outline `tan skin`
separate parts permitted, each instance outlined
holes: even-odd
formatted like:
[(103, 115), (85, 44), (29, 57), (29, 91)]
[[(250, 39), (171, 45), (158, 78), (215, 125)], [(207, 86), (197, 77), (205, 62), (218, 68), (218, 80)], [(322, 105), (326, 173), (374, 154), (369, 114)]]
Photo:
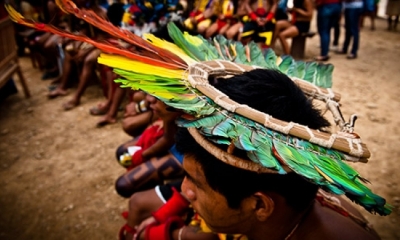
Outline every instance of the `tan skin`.
[[(164, 133), (162, 137), (157, 140), (152, 146), (145, 150), (144, 150), (142, 154), (144, 159), (148, 159), (156, 156), (163, 152), (168, 151), (172, 146), (174, 142), (174, 136), (176, 132), (177, 128), (175, 121), (176, 117), (181, 113), (175, 112), (171, 112), (166, 109), (166, 105), (151, 95), (147, 95), (146, 100), (149, 105), (149, 107), (152, 111), (152, 114), (157, 117), (162, 119), (162, 121), (157, 121), (152, 124), (154, 124), (164, 128)], [(125, 145), (126, 147), (135, 145), (138, 139), (131, 141)]]
[[(85, 48), (78, 47), (76, 52), (67, 52), (65, 56), (63, 68), (63, 75), (61, 76), (60, 83), (55, 90), (49, 92), (48, 97), (50, 98), (54, 98), (58, 96), (63, 96), (67, 94), (67, 86), (72, 68), (73, 65), (82, 66), (82, 69), (79, 74), (79, 82), (77, 90), (71, 99), (63, 104), (63, 110), (70, 110), (79, 105), (81, 97), (86, 89), (88, 83), (94, 73), (94, 69), (97, 64), (97, 58), (101, 52), (92, 46)], [(91, 4), (90, 10), (94, 11), (98, 15), (103, 18), (106, 18), (106, 13), (103, 8), (95, 4)], [(100, 32), (94, 37), (98, 40), (104, 39), (107, 36)], [(84, 6), (85, 1), (77, 1), (78, 6)], [(90, 30), (91, 29), (86, 29), (86, 34), (84, 31), (84, 35), (88, 35)], [(81, 46), (79, 42), (74, 42), (75, 45)]]
[[(230, 20), (224, 20), (228, 23), (218, 31), (218, 27), (218, 23), (216, 22), (215, 22), (206, 30), (205, 35), (206, 38), (211, 38), (217, 31), (219, 32), (217, 33), (221, 35), (225, 35), (226, 31), (228, 30), (231, 25), (230, 24)], [(220, 19), (222, 20), (226, 17), (221, 13), (219, 16)], [(223, 1), (219, 0), (221, 6), (223, 2)]]
[[(127, 221), (128, 225), (135, 228), (139, 234), (135, 234), (127, 233), (125, 236), (125, 240), (135, 239), (145, 239), (145, 228), (151, 224), (155, 223), (155, 219), (151, 215), (151, 213), (157, 210), (164, 204), (156, 193), (154, 189), (148, 190), (136, 193), (130, 198), (129, 203), (129, 213)], [(206, 233), (199, 231), (201, 230), (194, 226), (185, 226), (182, 232), (181, 239), (192, 240), (215, 240), (219, 239), (217, 235), (212, 233)], [(178, 240), (179, 229), (171, 229), (171, 235), (173, 240)]]
[[(263, 1), (262, 2), (263, 8), (267, 11), (265, 12), (270, 12), (275, 13), (277, 8), (277, 0), (265, 0)], [(245, 3), (244, 6), (248, 14), (257, 10), (258, 6), (258, 0), (250, 0)], [(258, 17), (256, 21), (259, 26), (262, 26), (269, 22), (264, 18)], [(251, 38), (242, 38), (240, 35), (239, 38), (244, 44), (248, 44), (251, 40)], [(259, 43), (259, 44), (261, 48), (262, 43)]]
[[(149, 147), (142, 151), (143, 162), (135, 166), (116, 180), (116, 190), (123, 196), (128, 197), (136, 192), (151, 188), (160, 183), (165, 179), (181, 177), (183, 172), (181, 165), (177, 159), (171, 154), (165, 155), (175, 142), (174, 138), (177, 128), (174, 120), (182, 113), (169, 111), (164, 103), (147, 94), (146, 99), (154, 115), (161, 119), (151, 124), (152, 127), (156, 126), (164, 130), (163, 135), (159, 138)], [(124, 144), (124, 148), (135, 145), (140, 138), (136, 138)]]
[[(229, 39), (234, 39), (235, 36), (237, 36), (241, 28), (243, 28), (243, 23), (240, 21), (237, 22), (229, 27), (225, 34), (228, 40)], [(238, 2), (238, 8), (236, 12), (236, 16), (234, 17), (239, 18), (239, 19), (247, 14), (247, 11), (245, 5), (246, 4), (248, 3), (248, 0), (243, 0)]]
[[(274, 47), (275, 42), (277, 37), (279, 39), (283, 49), (284, 54), (290, 54), (290, 48), (287, 39), (295, 37), (299, 35), (299, 32), (296, 26), (292, 25), (288, 20), (281, 20), (276, 23), (274, 36), (272, 42), (271, 47)], [(307, 10), (304, 10), (300, 8), (293, 8), (289, 11), (297, 13), (296, 21), (304, 21), (308, 22), (311, 21), (313, 14), (314, 8), (312, 3), (311, 0), (304, 0), (304, 8)]]
[(90, 109), (90, 113), (93, 115), (105, 115), (100, 117), (96, 125), (97, 127), (101, 127), (110, 124), (116, 123), (117, 119), (117, 115), (120, 104), (121, 105), (122, 101), (126, 94), (127, 90), (126, 88), (121, 88), (118, 84), (113, 81), (119, 77), (114, 73), (113, 73), (111, 69), (103, 65), (99, 65), (100, 70), (107, 71), (105, 75), (108, 91), (107, 95), (107, 99), (105, 102), (98, 104), (98, 106)]
[[(323, 240), (334, 239), (340, 240), (347, 239), (380, 239), (375, 232), (368, 232), (363, 228), (349, 218), (342, 215), (328, 208), (322, 206), (317, 202), (312, 202), (309, 208), (301, 212), (293, 210), (286, 202), (284, 198), (273, 192), (256, 192), (242, 201), (238, 209), (233, 209), (229, 208), (225, 197), (212, 189), (208, 185), (202, 169), (198, 162), (191, 155), (186, 155), (183, 162), (183, 166), (187, 174), (182, 184), (182, 191), (191, 203), (193, 207), (203, 218), (211, 229), (216, 232), (237, 233), (241, 233), (254, 240), (264, 240), (268, 235), (268, 240), (283, 239), (289, 236), (293, 240), (297, 239), (305, 240), (310, 239)], [(357, 216), (362, 217), (353, 207), (341, 200), (344, 207)]]
[[(136, 105), (141, 101), (146, 99), (146, 93), (139, 91), (133, 91), (132, 96), (132, 101), (126, 105), (125, 110), (124, 117), (122, 121), (122, 127), (125, 133), (133, 137), (139, 136), (147, 126), (157, 120), (158, 116), (152, 113), (152, 111), (148, 111), (140, 113), (141, 112), (136, 112)], [(145, 104), (148, 106), (148, 103)]]
[[(206, 31), (209, 26), (208, 24), (204, 24), (198, 23), (197, 22), (195, 18), (196, 17), (192, 17), (190, 18), (193, 24), (193, 25), (197, 25), (197, 32), (202, 35), (205, 34)], [(214, 12), (215, 2), (216, 4), (217, 0), (213, 0), (210, 5), (210, 7), (204, 10), (202, 14), (203, 14), (205, 19), (207, 19), (213, 16)], [(197, 5), (193, 11), (195, 12), (198, 11), (199, 7)]]

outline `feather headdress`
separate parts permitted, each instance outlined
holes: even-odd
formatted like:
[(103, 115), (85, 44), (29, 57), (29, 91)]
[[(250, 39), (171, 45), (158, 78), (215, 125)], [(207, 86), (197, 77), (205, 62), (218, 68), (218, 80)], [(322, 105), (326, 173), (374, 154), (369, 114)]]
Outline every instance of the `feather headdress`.
[[(290, 57), (279, 58), (270, 50), (264, 55), (254, 42), (245, 46), (218, 36), (211, 41), (206, 40), (200, 36), (193, 36), (182, 32), (173, 24), (168, 25), (169, 34), (175, 43), (166, 42), (150, 34), (145, 36), (146, 40), (140, 38), (129, 32), (115, 27), (89, 10), (78, 9), (71, 0), (56, 0), (62, 11), (70, 13), (117, 38), (126, 42), (134, 47), (126, 48), (112, 45), (106, 42), (97, 42), (89, 38), (64, 31), (51, 26), (25, 19), (10, 6), (6, 6), (11, 18), (17, 23), (77, 40), (88, 42), (103, 51), (97, 62), (112, 67), (121, 78), (117, 80), (124, 87), (142, 90), (156, 97), (168, 105), (193, 116), (190, 120), (181, 118), (177, 123), (183, 127), (187, 127), (196, 141), (217, 158), (229, 164), (252, 171), (282, 174), (292, 171), (300, 175), (324, 189), (335, 194), (344, 194), (370, 212), (388, 216), (391, 212), (391, 208), (382, 197), (375, 194), (366, 186), (367, 180), (362, 177), (344, 161), (357, 161), (366, 162), (371, 155), (365, 145), (354, 131), (354, 115), (349, 122), (345, 122), (339, 108), (340, 95), (331, 90), (333, 66), (309, 62), (295, 61)], [(324, 133), (292, 122), (285, 122), (267, 114), (233, 101), (227, 96), (208, 83), (209, 76), (221, 77), (229, 75), (238, 75), (257, 68), (276, 69), (288, 75), (303, 91), (307, 96), (325, 102), (340, 130), (333, 134)], [(232, 145), (247, 152), (247, 156), (251, 161), (241, 159), (215, 147), (210, 141), (220, 144)]]

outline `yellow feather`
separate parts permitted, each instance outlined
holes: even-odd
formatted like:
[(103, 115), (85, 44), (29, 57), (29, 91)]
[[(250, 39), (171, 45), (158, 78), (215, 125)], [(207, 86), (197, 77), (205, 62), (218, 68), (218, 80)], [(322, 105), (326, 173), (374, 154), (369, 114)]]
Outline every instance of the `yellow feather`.
[(188, 65), (196, 63), (196, 61), (188, 56), (183, 50), (174, 44), (156, 37), (152, 34), (144, 34), (144, 38), (150, 40), (152, 44), (156, 46), (161, 48), (166, 49), (171, 52), (177, 55), (178, 56), (188, 64)]
[(29, 23), (24, 21), (25, 18), (10, 5), (9, 4), (5, 4), (5, 7), (9, 14), (11, 20), (18, 23), (22, 23), (27, 26), (32, 27), (34, 27), (34, 24)]
[(156, 66), (147, 64), (137, 61), (125, 57), (114, 55), (106, 54), (102, 53), (98, 59), (99, 63), (110, 67), (124, 70), (141, 74), (154, 75), (161, 77), (181, 79), (184, 72), (184, 70), (174, 70)]

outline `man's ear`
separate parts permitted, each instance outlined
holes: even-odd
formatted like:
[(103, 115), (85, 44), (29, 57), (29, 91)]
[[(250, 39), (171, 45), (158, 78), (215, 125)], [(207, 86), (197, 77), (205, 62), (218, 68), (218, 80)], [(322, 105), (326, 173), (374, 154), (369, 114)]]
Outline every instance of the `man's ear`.
[(266, 194), (261, 192), (257, 192), (253, 194), (253, 195), (255, 202), (254, 208), (257, 219), (262, 222), (267, 220), (270, 216), (274, 210), (275, 204), (273, 200)]

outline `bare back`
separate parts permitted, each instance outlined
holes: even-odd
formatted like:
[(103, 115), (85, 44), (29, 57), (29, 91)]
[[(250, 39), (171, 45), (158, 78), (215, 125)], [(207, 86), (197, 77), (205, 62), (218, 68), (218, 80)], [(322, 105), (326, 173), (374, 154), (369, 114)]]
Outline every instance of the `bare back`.
[(304, 221), (300, 223), (298, 228), (290, 239), (292, 240), (299, 239), (318, 239), (330, 240), (336, 239), (340, 240), (353, 239), (361, 239), (365, 240), (380, 239), (375, 230), (370, 227), (365, 219), (353, 206), (343, 199), (337, 196), (333, 197), (335, 204), (341, 205), (353, 218), (349, 216), (345, 216), (347, 213), (335, 210), (328, 206), (329, 204), (318, 201), (315, 201), (314, 205), (310, 212), (304, 220)]

